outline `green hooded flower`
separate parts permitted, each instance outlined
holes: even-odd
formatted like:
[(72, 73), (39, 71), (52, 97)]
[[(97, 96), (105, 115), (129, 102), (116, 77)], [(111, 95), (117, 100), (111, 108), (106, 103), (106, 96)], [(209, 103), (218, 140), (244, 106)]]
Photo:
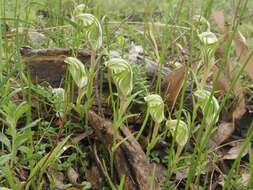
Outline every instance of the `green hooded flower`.
[(149, 95), (144, 98), (148, 105), (148, 109), (149, 113), (155, 122), (160, 123), (165, 119), (164, 114), (164, 104), (163, 100), (160, 95), (155, 94), (151, 94), (153, 95)]
[(110, 71), (114, 82), (117, 88), (119, 93), (124, 96), (131, 94), (133, 87), (133, 73), (131, 65), (126, 61), (120, 58), (113, 58), (106, 62), (105, 65)]

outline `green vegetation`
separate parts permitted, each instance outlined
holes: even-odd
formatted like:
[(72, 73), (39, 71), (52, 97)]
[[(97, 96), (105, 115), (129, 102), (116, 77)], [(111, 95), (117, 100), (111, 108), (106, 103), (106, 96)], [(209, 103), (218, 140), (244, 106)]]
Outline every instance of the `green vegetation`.
[(159, 1), (155, 0), (29, 0), (0, 0), (0, 166), (0, 189), (24, 190), (35, 189), (155, 189), (253, 189), (253, 131), (252, 122), (253, 90), (252, 86), (253, 70), (253, 1), (245, 0), (204, 0), (163, 0)]

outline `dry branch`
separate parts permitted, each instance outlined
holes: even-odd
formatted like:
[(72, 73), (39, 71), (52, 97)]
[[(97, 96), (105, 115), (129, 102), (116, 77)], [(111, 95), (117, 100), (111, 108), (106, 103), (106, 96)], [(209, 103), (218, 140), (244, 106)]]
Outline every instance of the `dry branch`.
[[(121, 141), (125, 138), (128, 137), (126, 141), (123, 142), (115, 152), (115, 167), (119, 177), (126, 176), (126, 185), (125, 189), (138, 189), (143, 190), (152, 189), (156, 190), (160, 189), (160, 188), (156, 178), (153, 183), (154, 187), (151, 187), (153, 169), (152, 164), (150, 164), (148, 159), (142, 149), (140, 145), (132, 135), (128, 128), (126, 126), (122, 125), (120, 129), (121, 135), (118, 140)], [(94, 111), (90, 111), (88, 117), (90, 126), (95, 130), (96, 135), (108, 149), (111, 147), (113, 140), (113, 124), (97, 115)]]

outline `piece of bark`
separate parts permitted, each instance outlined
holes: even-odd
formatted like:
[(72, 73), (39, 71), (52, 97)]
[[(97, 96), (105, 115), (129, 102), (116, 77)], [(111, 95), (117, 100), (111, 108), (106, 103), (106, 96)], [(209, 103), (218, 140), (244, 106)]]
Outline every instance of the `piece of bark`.
[[(64, 85), (63, 84), (67, 66), (65, 62), (64, 64), (64, 59), (69, 56), (71, 56), (74, 52), (73, 50), (65, 48), (40, 49), (32, 49), (28, 47), (23, 47), (20, 51), (23, 58), (26, 64), (27, 64), (28, 70), (30, 72), (31, 76), (33, 82), (38, 83), (48, 82), (51, 86), (56, 88)], [(90, 53), (86, 51), (83, 50), (79, 50), (77, 56), (83, 63), (84, 63), (88, 62), (90, 57)]]
[[(128, 128), (122, 125), (120, 129), (121, 136), (120, 134), (117, 140), (121, 141), (127, 137), (127, 140), (120, 144), (120, 145), (115, 152), (115, 166), (120, 179), (124, 174), (126, 177), (126, 185), (125, 189), (138, 189), (143, 190), (152, 189), (151, 184), (153, 169), (152, 164), (150, 164), (148, 159), (142, 149), (140, 145), (132, 135)], [(92, 111), (89, 111), (88, 118), (90, 126), (95, 130), (96, 135), (109, 150), (113, 142), (113, 127), (114, 127), (112, 123), (102, 118)], [(153, 183), (154, 185), (153, 189), (156, 190), (160, 189), (159, 183), (157, 181), (156, 176)]]

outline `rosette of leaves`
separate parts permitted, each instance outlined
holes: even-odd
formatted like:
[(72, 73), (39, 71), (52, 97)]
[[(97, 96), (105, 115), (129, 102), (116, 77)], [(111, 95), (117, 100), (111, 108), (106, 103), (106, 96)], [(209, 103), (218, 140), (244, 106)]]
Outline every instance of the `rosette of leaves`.
[(164, 104), (163, 100), (160, 95), (155, 94), (151, 94), (153, 95), (149, 95), (145, 97), (144, 96), (144, 100), (147, 102), (148, 107), (148, 111), (152, 118), (156, 123), (160, 123), (165, 119), (164, 114)]
[[(211, 93), (209, 91), (202, 89), (200, 89), (196, 91), (195, 90), (194, 94), (197, 98), (197, 102), (201, 109), (203, 113), (205, 118), (206, 118), (206, 123), (209, 125), (213, 123), (215, 123), (214, 124), (218, 122), (219, 117), (216, 117), (217, 112), (218, 114), (219, 108), (219, 104), (218, 100), (212, 95), (211, 97)], [(209, 102), (209, 98), (211, 98), (210, 100)]]
[(132, 66), (126, 60), (119, 58), (113, 58), (106, 62), (105, 61), (105, 66), (108, 68), (112, 78), (117, 88), (118, 93), (122, 96), (126, 97), (131, 94), (131, 93), (133, 89), (133, 75)]
[(93, 49), (99, 49), (102, 45), (103, 34), (101, 25), (98, 19), (92, 14), (88, 13), (84, 13), (84, 12), (87, 8), (84, 4), (80, 4), (74, 9), (73, 14), (72, 20), (77, 24), (77, 28), (83, 30), (86, 39), (89, 43)]
[(29, 148), (25, 145), (28, 140), (32, 138), (33, 133), (30, 128), (36, 126), (40, 119), (38, 119), (26, 125), (19, 129), (17, 128), (18, 122), (22, 117), (25, 117), (25, 114), (30, 111), (30, 105), (25, 101), (17, 105), (17, 104), (11, 101), (7, 101), (9, 102), (4, 102), (0, 107), (0, 112), (2, 125), (3, 127), (1, 132), (0, 133), (0, 143), (3, 151), (4, 146), (7, 150), (9, 152), (3, 155), (0, 155), (0, 170), (2, 169), (4, 165), (9, 167), (7, 168), (12, 168), (15, 163), (16, 163), (17, 159), (17, 155), (18, 151), (20, 151), (20, 155), (19, 156), (24, 153), (28, 153), (24, 150), (27, 150)]
[(39, 85), (34, 85), (33, 87), (32, 85), (32, 90), (41, 98), (45, 98), (46, 102), (47, 100), (53, 108), (56, 113), (56, 116), (59, 117), (59, 116), (62, 117), (66, 107), (65, 102), (65, 90), (62, 88), (52, 88), (50, 85), (49, 88), (44, 87)]
[(182, 147), (184, 147), (187, 142), (189, 138), (189, 129), (187, 125), (184, 121), (180, 120), (167, 120), (166, 122), (166, 126), (170, 131), (173, 137), (174, 138), (175, 138), (176, 143)]
[(62, 117), (64, 113), (65, 105), (65, 90), (62, 88), (52, 88), (52, 92), (53, 94), (52, 101), (54, 106), (55, 112), (56, 110), (56, 114), (59, 118), (59, 116)]

